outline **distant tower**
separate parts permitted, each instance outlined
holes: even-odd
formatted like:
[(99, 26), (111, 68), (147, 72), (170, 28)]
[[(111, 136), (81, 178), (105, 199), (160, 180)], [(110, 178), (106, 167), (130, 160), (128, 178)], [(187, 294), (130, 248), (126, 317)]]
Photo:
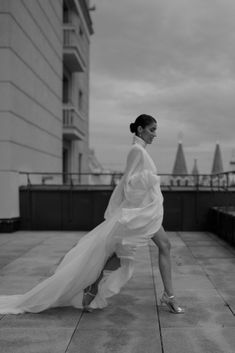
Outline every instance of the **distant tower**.
[(199, 173), (197, 163), (197, 159), (194, 159), (194, 165), (192, 171), (192, 173), (190, 174), (194, 175), (198, 175)]
[(188, 174), (185, 157), (184, 155), (183, 146), (181, 141), (179, 141), (177, 151), (175, 160), (174, 165), (172, 172), (173, 177), (174, 176), (177, 176), (181, 174)]
[(221, 151), (219, 143), (216, 143), (216, 145), (214, 155), (212, 168), (211, 173), (212, 174), (222, 173), (223, 172), (223, 168), (222, 157)]

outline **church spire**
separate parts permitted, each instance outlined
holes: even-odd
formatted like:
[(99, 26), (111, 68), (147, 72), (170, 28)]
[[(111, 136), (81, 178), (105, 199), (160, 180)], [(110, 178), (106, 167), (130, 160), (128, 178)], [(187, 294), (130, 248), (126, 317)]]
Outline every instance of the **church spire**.
[(211, 173), (212, 174), (222, 173), (223, 172), (223, 168), (222, 157), (221, 151), (219, 143), (216, 143), (216, 145), (214, 155), (212, 168)]
[(199, 173), (197, 163), (197, 159), (194, 159), (194, 165), (192, 171), (192, 175), (198, 175)]
[(179, 141), (177, 151), (176, 156), (172, 173), (172, 175), (176, 176), (182, 174), (188, 174), (185, 157), (184, 155), (183, 146), (181, 141)]

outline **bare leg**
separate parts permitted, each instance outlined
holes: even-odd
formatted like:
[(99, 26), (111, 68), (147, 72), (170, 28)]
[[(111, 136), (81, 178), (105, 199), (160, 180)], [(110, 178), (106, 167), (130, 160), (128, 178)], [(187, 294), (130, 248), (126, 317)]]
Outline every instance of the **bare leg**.
[(173, 294), (172, 276), (171, 269), (171, 265), (170, 250), (171, 246), (168, 238), (162, 226), (159, 231), (152, 237), (153, 242), (158, 246), (159, 252), (159, 268), (165, 291), (168, 296), (172, 296)]
[(161, 299), (161, 303), (167, 305), (169, 309), (172, 313), (178, 314), (182, 314), (186, 311), (179, 306), (175, 298), (173, 293), (172, 276), (171, 265), (170, 250), (171, 246), (167, 236), (162, 226), (159, 231), (152, 237), (153, 242), (158, 246), (159, 250), (159, 268), (161, 275), (164, 287), (164, 291), (163, 295)]

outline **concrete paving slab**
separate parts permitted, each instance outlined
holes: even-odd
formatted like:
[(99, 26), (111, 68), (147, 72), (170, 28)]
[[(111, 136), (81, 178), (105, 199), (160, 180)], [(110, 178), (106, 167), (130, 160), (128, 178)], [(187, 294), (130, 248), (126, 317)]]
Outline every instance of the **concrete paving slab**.
[(49, 246), (46, 244), (42, 244), (40, 245), (39, 245), (30, 250), (30, 253), (31, 255), (40, 253), (41, 254), (48, 257), (49, 256), (53, 256), (53, 255), (57, 256), (61, 256), (61, 254), (65, 254), (72, 246), (66, 247), (66, 249), (64, 249), (62, 245), (62, 247), (58, 246), (60, 245), (54, 244), (54, 246)]
[[(235, 258), (233, 251), (215, 238), (214, 234), (194, 232), (171, 232), (173, 276), (175, 291), (180, 303), (186, 306), (186, 313), (182, 315), (173, 315), (165, 308), (158, 306), (163, 287), (158, 266), (158, 249), (151, 241), (149, 247), (142, 248), (137, 254), (134, 276), (118, 295), (110, 298), (108, 308), (88, 314), (73, 308), (56, 308), (37, 314), (12, 315), (0, 316), (0, 338), (4, 338), (3, 353), (102, 353), (138, 353), (142, 352), (187, 353), (231, 353), (235, 351), (234, 334), (235, 329), (234, 310), (235, 287), (233, 273)], [(72, 232), (16, 232), (12, 237), (7, 234), (0, 237), (3, 244), (6, 239), (7, 258), (2, 257), (2, 264), (9, 263), (0, 270), (0, 294), (16, 294), (25, 292), (52, 273), (67, 251), (74, 246), (84, 233)], [(209, 248), (214, 248), (218, 257), (213, 257), (214, 252), (208, 253)], [(201, 258), (201, 248), (206, 249)]]
[(3, 248), (5, 249), (1, 248), (0, 251), (0, 257), (3, 256), (7, 255), (6, 254), (12, 257), (13, 255), (15, 258), (20, 256), (26, 252), (27, 252), (27, 248), (25, 249), (19, 249), (15, 248), (12, 246), (10, 246), (8, 250), (8, 248)]
[(171, 254), (172, 261), (173, 266), (174, 264), (178, 266), (181, 265), (192, 265), (197, 263), (195, 258), (191, 252), (187, 247), (183, 247), (172, 249), (172, 256)]
[(17, 294), (22, 294), (26, 292), (31, 289), (42, 280), (44, 279), (44, 278), (36, 276), (27, 276), (23, 274), (20, 274), (22, 275), (0, 276), (0, 284), (1, 282), (0, 291), (0, 295)]
[(188, 288), (186, 289), (182, 287), (174, 291), (179, 298), (181, 302), (181, 298), (194, 298), (194, 297), (198, 298), (202, 300), (205, 298), (207, 299), (217, 295), (221, 297), (222, 299), (222, 297), (218, 290), (214, 287), (210, 288), (201, 288), (200, 290), (196, 291), (193, 289)]
[(216, 238), (212, 237), (210, 233), (202, 232), (185, 232), (179, 231), (181, 232), (178, 232), (179, 237), (183, 240), (186, 245), (187, 243), (187, 241), (205, 241), (205, 240), (209, 241), (211, 239), (218, 239)]
[(43, 241), (44, 240), (39, 237), (26, 237), (20, 236), (22, 237), (17, 237), (14, 239), (9, 240), (4, 246), (3, 244), (1, 248), (5, 248), (11, 246), (9, 245), (16, 247), (24, 245), (25, 246), (30, 246), (39, 244), (43, 242)]
[(190, 249), (192, 253), (195, 258), (231, 258), (235, 256), (227, 249), (220, 246), (215, 246), (207, 247), (201, 246), (203, 247), (198, 246), (196, 247), (191, 247)]
[(7, 265), (11, 263), (13, 261), (18, 257), (18, 253), (17, 255), (15, 254), (8, 254), (2, 255), (1, 253), (0, 258), (0, 271)]
[[(215, 288), (213, 284), (206, 276), (198, 275), (173, 275), (173, 280), (174, 290), (177, 292), (181, 292), (185, 290), (190, 290), (195, 292), (196, 293), (200, 293), (204, 291), (213, 291)], [(160, 276), (161, 275), (159, 275), (155, 277), (155, 281), (156, 289), (158, 293), (162, 291), (162, 282)]]
[(230, 244), (215, 234), (211, 233), (208, 233), (211, 238), (212, 239), (216, 240), (218, 243), (219, 244), (224, 247), (228, 249), (234, 254), (235, 254), (235, 248), (230, 246)]
[(167, 233), (170, 241), (172, 245), (174, 248), (177, 247), (185, 246), (185, 243), (179, 236), (176, 232), (169, 232), (171, 233)]
[(4, 236), (1, 236), (0, 234), (0, 244), (1, 246), (6, 244), (11, 241), (10, 239), (6, 238), (5, 234)]
[(125, 286), (125, 288), (130, 288), (134, 290), (145, 290), (152, 289), (153, 287), (153, 283), (152, 276), (150, 275), (137, 275), (131, 279)]
[(161, 352), (161, 343), (158, 332), (157, 327), (153, 324), (152, 328), (144, 328), (141, 330), (130, 330), (125, 328), (117, 327), (106, 328), (105, 330), (96, 330), (91, 332), (91, 330), (77, 330), (74, 335), (72, 340), (66, 353), (136, 353), (156, 353)]
[(23, 328), (19, 327), (17, 328), (0, 328), (1, 353), (64, 353), (69, 343), (71, 336), (74, 330), (70, 328), (50, 328), (46, 327), (42, 328), (34, 327), (36, 328)]
[(224, 290), (225, 289), (219, 289), (218, 291), (221, 296), (226, 304), (233, 314), (235, 317), (235, 291), (234, 286), (233, 288)]
[(231, 273), (228, 273), (223, 276), (223, 275), (219, 273), (218, 274), (214, 273), (216, 274), (210, 274), (209, 276), (210, 280), (217, 289), (224, 288), (222, 289), (230, 288), (234, 288), (235, 278), (235, 274)]
[(218, 267), (218, 263), (219, 262), (215, 261), (208, 264), (204, 264), (203, 268), (206, 273), (210, 276), (218, 276), (219, 278), (222, 277), (229, 277), (231, 281), (235, 283), (235, 263), (230, 262), (228, 261), (224, 262), (220, 262)]
[(186, 242), (187, 247), (192, 248), (190, 247), (195, 247), (199, 246), (203, 247), (218, 246), (218, 247), (222, 245), (217, 241), (212, 239), (206, 239), (204, 240), (196, 240), (192, 241), (190, 240)]
[(235, 315), (235, 293), (234, 284), (232, 283), (226, 285), (226, 286), (215, 284), (215, 287), (217, 291), (223, 299), (226, 304), (234, 315)]
[(17, 238), (15, 239), (22, 238), (24, 239), (29, 238), (40, 238), (41, 240), (46, 238), (52, 235), (53, 234), (57, 234), (60, 232), (48, 231), (34, 231), (28, 230), (30, 231), (18, 231), (14, 233), (10, 233), (10, 236), (13, 238)]
[(2, 269), (1, 268), (0, 274), (4, 276), (21, 274), (28, 275), (43, 276), (43, 277), (47, 276), (51, 273), (51, 269), (55, 262), (53, 259), (47, 257), (41, 258), (43, 257), (36, 259), (32, 257), (31, 258), (27, 257), (20, 257), (22, 258), (18, 258), (14, 261), (7, 265)]
[(235, 321), (234, 316), (225, 303), (221, 297), (217, 294), (210, 296), (204, 297), (195, 295), (189, 296), (184, 296), (183, 293), (179, 293), (178, 298), (181, 305), (185, 307), (186, 311), (184, 315), (173, 315), (164, 307), (160, 306), (159, 311), (160, 319), (162, 328), (171, 327), (196, 327), (201, 326), (208, 327), (206, 326), (221, 327), (234, 327), (235, 331)]
[(21, 235), (21, 237), (14, 239), (12, 239), (5, 243), (1, 245), (1, 250), (3, 249), (7, 251), (8, 250), (10, 251), (12, 248), (17, 249), (22, 249), (23, 247), (23, 250), (37, 245), (43, 242), (44, 241), (44, 237), (42, 240), (40, 237), (34, 238), (36, 237), (28, 238), (29, 237), (23, 238)]
[(62, 308), (56, 308), (47, 310), (38, 314), (33, 314), (29, 313), (16, 315), (5, 315), (1, 321), (0, 319), (0, 328), (46, 328), (44, 327), (52, 328), (61, 327), (70, 328), (75, 328), (77, 324), (80, 320), (82, 315), (82, 310), (70, 307), (66, 307)]
[(114, 329), (118, 327), (125, 328), (128, 330), (142, 330), (145, 328), (150, 328), (158, 323), (156, 302), (153, 288), (150, 290), (146, 290), (140, 289), (136, 291), (130, 288), (130, 289), (125, 288), (120, 294), (114, 297), (109, 300), (109, 306), (102, 310), (93, 311), (92, 314), (84, 314), (79, 325), (80, 329), (90, 329), (94, 330), (101, 329), (105, 329), (113, 327)]
[(230, 257), (228, 258), (199, 258), (197, 259), (197, 263), (202, 266), (217, 264), (219, 268), (222, 264), (235, 264), (235, 257)]
[(172, 328), (163, 329), (162, 332), (164, 351), (164, 353), (234, 353), (235, 341), (234, 328), (216, 328), (208, 326), (209, 327), (195, 328), (182, 328), (178, 329)]
[(205, 274), (204, 270), (203, 270), (202, 266), (195, 264), (191, 265), (182, 265), (174, 266), (172, 270), (173, 274), (173, 276), (178, 275), (199, 275), (204, 276)]
[(185, 243), (189, 248), (193, 246), (200, 246), (204, 247), (208, 246), (221, 247), (228, 250), (228, 251), (234, 255), (235, 255), (235, 248), (232, 248), (227, 242), (222, 239), (221, 239), (216, 235), (208, 232), (209, 238), (205, 238), (204, 240), (198, 241), (190, 241), (192, 240), (185, 241)]
[(194, 290), (200, 292), (200, 290), (205, 289), (212, 289), (215, 287), (207, 276), (199, 275), (194, 275), (190, 274), (188, 275), (174, 275), (174, 279), (176, 291), (178, 289), (176, 288), (182, 289), (182, 288)]
[[(173, 247), (171, 253), (171, 261), (174, 268), (174, 266), (193, 265), (197, 265), (197, 261), (189, 249), (185, 246), (183, 247)], [(151, 247), (150, 248), (151, 260), (152, 266), (158, 268), (158, 252), (157, 248)]]

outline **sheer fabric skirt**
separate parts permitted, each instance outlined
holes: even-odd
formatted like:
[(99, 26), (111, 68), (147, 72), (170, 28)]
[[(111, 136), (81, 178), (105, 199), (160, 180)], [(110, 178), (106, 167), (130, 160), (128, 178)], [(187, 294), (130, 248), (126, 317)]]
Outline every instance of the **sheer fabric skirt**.
[(120, 257), (121, 265), (117, 270), (105, 274), (99, 285), (98, 293), (92, 302), (90, 307), (97, 308), (104, 308), (107, 304), (107, 298), (118, 293), (123, 285), (131, 278), (134, 268), (134, 255), (137, 247), (145, 245), (148, 241), (150, 235), (140, 236), (133, 236), (136, 232), (131, 233), (125, 226), (119, 222), (120, 216), (120, 210), (118, 210), (110, 219), (106, 220), (86, 235), (66, 254), (53, 275), (37, 285), (32, 289), (24, 294), (0, 296), (0, 314), (18, 314), (26, 312), (37, 313), (49, 308), (64, 306), (72, 306), (78, 308), (82, 308), (83, 290), (94, 282), (99, 276), (108, 258), (115, 252)]

